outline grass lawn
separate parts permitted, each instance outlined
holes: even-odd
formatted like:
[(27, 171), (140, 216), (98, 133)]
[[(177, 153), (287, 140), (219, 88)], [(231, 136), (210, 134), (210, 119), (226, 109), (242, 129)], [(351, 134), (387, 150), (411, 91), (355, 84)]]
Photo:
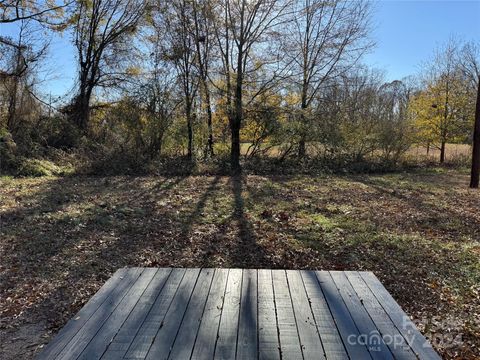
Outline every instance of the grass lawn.
[(438, 351), (447, 358), (477, 358), (480, 353), (480, 191), (469, 190), (467, 173), (450, 170), (429, 171), (380, 175), (279, 177), (246, 176), (242, 178), (210, 177), (165, 178), (161, 177), (88, 177), (0, 178), (0, 351), (7, 358), (30, 358), (85, 303), (114, 271), (122, 266), (235, 267), (347, 270), (372, 270), (425, 334), (431, 336)]

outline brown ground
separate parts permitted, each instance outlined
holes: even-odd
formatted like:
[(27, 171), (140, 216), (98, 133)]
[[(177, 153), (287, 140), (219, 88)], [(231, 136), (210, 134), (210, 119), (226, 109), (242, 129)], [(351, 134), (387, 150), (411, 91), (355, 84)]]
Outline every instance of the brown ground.
[(20, 179), (0, 178), (0, 354), (6, 359), (31, 358), (95, 292), (116, 269), (123, 266), (188, 266), (372, 270), (377, 274), (387, 288), (446, 358), (480, 358), (480, 191), (467, 189), (467, 175), (455, 171), (426, 172), (368, 176), (270, 177), (248, 176), (243, 178), (209, 177), (164, 178), (160, 177), (121, 177), (101, 178), (85, 177)]

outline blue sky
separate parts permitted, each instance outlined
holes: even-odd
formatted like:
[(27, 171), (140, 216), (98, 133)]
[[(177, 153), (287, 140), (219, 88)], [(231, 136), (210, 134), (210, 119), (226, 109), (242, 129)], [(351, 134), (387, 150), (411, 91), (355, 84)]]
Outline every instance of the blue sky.
[[(426, 0), (420, 1), (398, 0), (374, 0), (373, 32), (371, 36), (377, 45), (375, 49), (365, 57), (364, 62), (369, 65), (384, 70), (388, 80), (393, 80), (417, 73), (420, 65), (431, 57), (435, 48), (445, 42), (452, 36), (465, 40), (475, 40), (480, 42), (480, 0), (462, 1)], [(49, 80), (42, 83), (40, 90), (45, 94), (51, 93), (53, 97), (65, 94), (72, 88), (75, 77), (75, 63), (74, 50), (71, 44), (69, 35), (56, 35), (52, 41), (46, 69), (51, 73)], [(12, 30), (11, 26), (1, 25), (0, 33), (7, 36)]]
[(432, 55), (435, 48), (443, 44), (451, 37), (466, 40), (474, 40), (480, 42), (480, 0), (462, 1), (448, 1), (434, 0), (414, 1), (400, 0), (396, 1), (382, 0), (374, 2), (374, 15), (373, 19), (374, 31), (372, 36), (377, 45), (375, 49), (365, 57), (365, 62), (370, 65), (385, 70), (388, 80), (400, 79), (405, 76), (417, 73), (422, 62), (427, 61)]

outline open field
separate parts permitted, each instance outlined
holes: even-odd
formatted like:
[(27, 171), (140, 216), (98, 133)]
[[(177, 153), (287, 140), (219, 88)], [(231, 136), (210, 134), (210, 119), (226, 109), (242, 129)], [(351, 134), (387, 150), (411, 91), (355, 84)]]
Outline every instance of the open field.
[(446, 358), (478, 359), (480, 352), (480, 192), (468, 189), (467, 173), (450, 170), (429, 171), (367, 176), (265, 177), (260, 176), (228, 177), (86, 177), (0, 178), (0, 352), (7, 359), (30, 358), (89, 298), (117, 268), (124, 266), (233, 267), (350, 270), (373, 270), (387, 288)]

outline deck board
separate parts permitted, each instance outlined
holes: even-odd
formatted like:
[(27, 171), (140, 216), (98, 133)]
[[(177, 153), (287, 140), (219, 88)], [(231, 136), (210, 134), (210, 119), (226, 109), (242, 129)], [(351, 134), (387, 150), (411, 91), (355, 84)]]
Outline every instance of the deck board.
[(124, 268), (117, 271), (39, 355), (38, 359), (224, 359), (362, 359), (441, 359), (372, 272), (334, 271), (227, 269)]

